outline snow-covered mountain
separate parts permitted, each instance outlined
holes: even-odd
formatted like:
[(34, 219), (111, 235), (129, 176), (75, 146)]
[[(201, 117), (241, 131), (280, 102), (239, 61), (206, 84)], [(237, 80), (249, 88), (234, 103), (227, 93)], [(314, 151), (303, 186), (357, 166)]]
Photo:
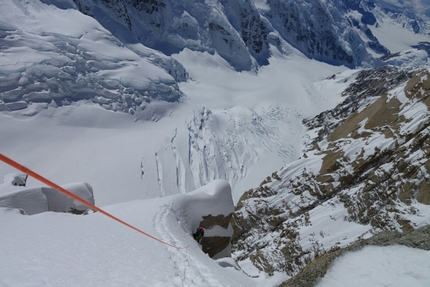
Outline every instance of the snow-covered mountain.
[(247, 70), (254, 69), (261, 65), (267, 65), (274, 49), (283, 54), (290, 53), (289, 44), (298, 49), (308, 57), (338, 65), (345, 65), (351, 67), (376, 64), (377, 60), (371, 55), (370, 51), (380, 56), (388, 53), (388, 49), (382, 46), (366, 26), (369, 21), (360, 21), (359, 25), (347, 12), (352, 5), (344, 5), (343, 1), (336, 0), (324, 1), (317, 0), (309, 1), (259, 1), (245, 0), (223, 1), (172, 1), (168, 0), (146, 1), (100, 1), (75, 0), (77, 8), (84, 13), (93, 17), (125, 43), (138, 42), (169, 55), (187, 48), (197, 51), (206, 51), (212, 54), (216, 52), (227, 61), (237, 70)]
[(307, 146), (301, 158), (267, 177), (258, 188), (247, 191), (238, 203), (235, 219), (236, 260), (250, 260), (264, 272), (284, 271), (293, 276), (318, 256), (335, 251), (384, 231), (396, 231), (408, 233), (428, 224), (430, 215), (429, 122), (430, 73), (428, 69), (400, 69), (388, 66), (358, 72), (353, 83), (344, 91), (345, 100), (334, 109), (323, 113), (305, 122), (310, 135)]
[[(329, 108), (340, 100), (325, 89), (333, 89), (323, 79), (346, 68), (309, 61), (308, 57), (347, 66), (381, 64), (375, 57), (390, 51), (399, 52), (426, 40), (424, 27), (418, 35), (407, 26), (398, 30), (397, 23), (380, 7), (366, 3), (354, 6), (352, 2), (292, 1), (183, 1), (94, 1), (46, 0), (25, 2), (4, 1), (0, 21), (2, 54), (0, 110), (32, 116), (41, 113), (68, 125), (112, 127), (110, 116), (97, 108), (132, 114), (130, 121), (172, 121), (176, 124), (164, 124), (152, 130), (166, 134), (161, 143), (145, 143), (146, 148), (138, 147), (131, 149), (126, 157), (139, 167), (137, 171), (123, 170), (122, 178), (132, 173), (136, 175), (130, 183), (134, 196), (125, 195), (125, 199), (138, 198), (143, 194), (153, 195), (184, 192), (220, 177), (229, 181), (238, 197), (245, 190), (254, 186), (274, 168), (265, 164), (271, 162), (277, 168), (297, 158), (300, 151), (300, 142), (288, 139), (301, 136), (301, 118), (311, 116)], [(231, 67), (239, 71), (260, 67), (258, 73), (225, 71)], [(392, 41), (393, 34), (403, 30), (401, 41)], [(109, 189), (116, 184), (102, 183), (99, 189)], [(138, 133), (130, 140), (136, 143), (142, 140)], [(113, 115), (116, 123), (126, 115)], [(87, 137), (104, 138), (96, 132)], [(382, 46), (372, 32), (380, 35)], [(372, 12), (377, 22), (368, 20)], [(85, 104), (82, 109), (68, 109)], [(89, 177), (89, 173), (82, 170), (84, 176)], [(181, 114), (180, 119), (171, 116)]]
[[(324, 78), (346, 68), (332, 66), (307, 59), (291, 48), (291, 53), (297, 57), (285, 58), (281, 55), (257, 75), (253, 71), (237, 73), (218, 54), (212, 55), (187, 49), (171, 58), (140, 44), (124, 44), (96, 21), (74, 9), (63, 9), (37, 1), (24, 2), (6, 1), (1, 12), (2, 44), (2, 61), (1, 89), (2, 131), (6, 136), (1, 138), (3, 150), (18, 158), (24, 155), (27, 161), (63, 182), (85, 181), (93, 184), (96, 201), (102, 205), (139, 198), (180, 193), (192, 190), (214, 179), (221, 178), (228, 180), (233, 187), (236, 199), (246, 190), (256, 185), (271, 171), (298, 157), (301, 143), (288, 139), (300, 137), (302, 116), (309, 116), (322, 111), (338, 101), (340, 97), (329, 97), (327, 93)], [(45, 156), (47, 147), (58, 144), (66, 148), (61, 159)], [(77, 179), (67, 179), (68, 173), (61, 172), (79, 162), (87, 163), (79, 168)], [(27, 145), (34, 141), (34, 137), (42, 137), (42, 143), (29, 149)], [(61, 138), (50, 132), (58, 124), (62, 126)], [(115, 192), (123, 188), (126, 177), (128, 193)], [(13, 117), (22, 117), (31, 121), (25, 124)], [(106, 179), (105, 175), (115, 172), (117, 177)], [(121, 162), (120, 169), (110, 162)], [(113, 152), (110, 146), (118, 146)]]
[[(173, 59), (141, 45), (130, 45), (126, 47), (95, 21), (75, 10), (64, 10), (35, 1), (26, 4), (7, 0), (3, 5), (0, 23), (2, 54), (1, 100), (12, 110), (16, 108), (18, 104), (8, 104), (20, 101), (36, 103), (40, 102), (60, 106), (83, 100), (89, 100), (110, 110), (134, 113), (135, 109), (144, 109), (146, 103), (154, 99), (170, 102), (177, 101), (183, 95), (176, 84), (187, 78), (184, 68)], [(6, 109), (3, 103), (1, 110)], [(32, 53), (36, 57), (29, 57)]]
[[(219, 55), (237, 70), (250, 70), (269, 63), (269, 59), (274, 55), (291, 55), (294, 47), (308, 57), (329, 63), (351, 67), (381, 65), (379, 57), (405, 50), (412, 47), (428, 50), (428, 34), (430, 29), (427, 21), (403, 10), (366, 1), (253, 1), (249, 0), (233, 1), (117, 1), (43, 0), (51, 6), (40, 7), (39, 1), (26, 3), (5, 1), (1, 22), (3, 54), (1, 100), (7, 103), (21, 101), (54, 103), (59, 106), (82, 100), (90, 100), (108, 109), (125, 111), (131, 113), (145, 109), (147, 103), (154, 99), (171, 102), (178, 101), (183, 95), (177, 85), (189, 78), (187, 72), (179, 62), (170, 56), (185, 49)], [(14, 24), (19, 18), (30, 17), (34, 19), (41, 17), (63, 17), (62, 25), (49, 25), (53, 20), (38, 24), (31, 20), (21, 21), (18, 28)], [(38, 60), (26, 59), (26, 53), (38, 53)], [(9, 109), (25, 107), (24, 103), (12, 104)], [(391, 41), (400, 31), (403, 36), (397, 41)], [(94, 18), (98, 22), (93, 22), (78, 11)], [(36, 14), (28, 7), (34, 7)]]
[[(72, 182), (84, 182), (97, 206), (103, 206), (164, 240), (177, 245), (186, 245), (196, 225), (207, 224), (209, 234), (224, 243), (233, 231), (231, 225), (221, 228), (203, 220), (202, 210), (212, 212), (210, 206), (231, 204), (230, 200), (214, 202), (218, 187), (203, 188), (205, 200), (188, 193), (217, 179), (224, 179), (231, 185), (232, 201), (238, 205), (234, 216), (233, 257), (240, 265), (229, 259), (216, 262), (200, 252), (197, 243), (190, 249), (175, 249), (155, 244), (141, 245), (142, 240), (102, 221), (97, 213), (79, 217), (70, 214), (44, 213), (25, 217), (9, 208), (20, 208), (11, 199), (25, 200), (34, 195), (45, 205), (37, 211), (53, 210), (39, 182), (29, 177), (25, 190), (0, 195), (1, 230), (8, 230), (0, 261), (0, 286), (18, 286), (33, 282), (54, 286), (72, 276), (69, 286), (78, 284), (77, 274), (85, 274), (85, 285), (95, 273), (91, 286), (104, 286), (112, 278), (115, 285), (140, 286), (143, 280), (152, 286), (204, 286), (275, 286), (298, 273), (314, 259), (334, 257), (368, 243), (384, 241), (386, 230), (425, 234), (429, 216), (428, 183), (428, 65), (429, 21), (424, 9), (413, 11), (421, 1), (412, 1), (415, 6), (387, 1), (316, 0), (300, 1), (279, 0), (189, 1), (33, 0), (27, 1), (3, 0), (0, 16), (0, 151), (62, 185)], [(13, 168), (0, 163), (0, 177), (13, 172)], [(388, 242), (401, 244), (403, 236), (395, 233)], [(63, 274), (63, 269), (52, 254), (62, 254), (57, 258), (70, 271)], [(52, 221), (59, 231), (44, 230)], [(221, 214), (227, 218), (232, 214), (224, 210)], [(76, 256), (76, 250), (82, 250), (82, 258)], [(43, 248), (48, 241), (53, 249)], [(149, 270), (143, 276), (137, 270)], [(221, 190), (231, 190), (226, 183)], [(63, 243), (74, 246), (68, 250)], [(119, 244), (113, 253), (107, 252)]]

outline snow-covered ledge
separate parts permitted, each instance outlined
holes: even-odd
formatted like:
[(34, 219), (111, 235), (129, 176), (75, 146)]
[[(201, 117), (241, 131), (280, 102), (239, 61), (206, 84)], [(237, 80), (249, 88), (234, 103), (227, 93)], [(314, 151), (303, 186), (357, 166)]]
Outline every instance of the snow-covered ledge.
[(231, 224), (231, 218), (234, 211), (234, 204), (232, 196), (231, 186), (227, 181), (221, 180), (216, 180), (191, 192), (186, 194), (181, 202), (181, 208), (186, 221), (189, 225), (188, 228), (194, 233), (198, 226), (205, 228), (205, 234), (201, 241), (202, 250), (212, 258), (216, 259), (224, 257), (229, 257), (231, 254), (231, 246), (230, 242), (233, 231)]
[[(17, 209), (24, 214), (31, 215), (49, 211), (59, 212), (82, 213), (89, 208), (88, 207), (63, 194), (55, 189), (48, 187), (27, 188), (25, 186), (27, 175), (15, 173), (5, 175), (4, 183), (0, 185), (0, 208)], [(87, 183), (82, 183), (72, 183), (64, 185), (62, 187), (74, 194), (93, 204), (94, 204), (94, 199), (92, 187)]]

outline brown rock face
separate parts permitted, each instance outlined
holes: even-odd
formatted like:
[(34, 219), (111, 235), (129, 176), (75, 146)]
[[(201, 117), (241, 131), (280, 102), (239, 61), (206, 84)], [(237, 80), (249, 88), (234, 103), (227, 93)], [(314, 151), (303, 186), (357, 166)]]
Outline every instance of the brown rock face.
[(205, 235), (202, 239), (200, 243), (202, 244), (202, 250), (206, 253), (212, 258), (218, 258), (222, 257), (229, 256), (231, 252), (230, 247), (231, 236), (222, 236), (216, 235), (212, 236), (210, 230), (214, 228), (221, 228), (227, 230), (231, 224), (232, 213), (226, 216), (221, 214), (221, 215), (214, 216), (210, 214), (206, 216), (203, 216), (203, 220), (200, 222), (200, 226), (206, 230)]
[[(377, 69), (361, 71), (350, 86), (342, 94), (348, 97), (333, 110), (328, 111), (303, 122), (312, 133), (306, 144), (305, 156), (286, 166), (276, 173), (276, 177), (267, 177), (259, 187), (247, 191), (238, 202), (233, 219), (234, 233), (231, 254), (239, 263), (248, 259), (260, 270), (270, 275), (277, 271), (293, 276), (315, 259), (326, 253), (329, 258), (334, 251), (348, 246), (369, 236), (385, 232), (397, 232), (410, 233), (417, 229), (426, 215), (421, 206), (430, 204), (430, 71), (397, 69), (393, 67), (382, 67)], [(360, 235), (333, 231), (338, 224), (353, 225), (361, 229)], [(299, 283), (295, 286), (312, 286)]]
[[(226, 237), (215, 236), (211, 237), (203, 237), (201, 241), (202, 247), (203, 252), (208, 253), (209, 257), (214, 258), (216, 259), (216, 255), (221, 252), (229, 248), (231, 237)], [(228, 250), (229, 254), (232, 250)]]

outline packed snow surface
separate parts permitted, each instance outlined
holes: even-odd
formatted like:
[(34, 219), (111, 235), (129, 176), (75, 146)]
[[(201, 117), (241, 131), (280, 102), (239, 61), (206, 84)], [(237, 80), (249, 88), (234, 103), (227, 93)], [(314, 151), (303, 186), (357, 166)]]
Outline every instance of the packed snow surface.
[(257, 286), (248, 276), (232, 267), (223, 267), (203, 253), (190, 234), (199, 218), (188, 215), (189, 204), (199, 202), (199, 206), (194, 206), (193, 216), (200, 212), (200, 216), (207, 212), (203, 206), (218, 205), (222, 214), (222, 206), (228, 203), (228, 197), (222, 195), (229, 183), (216, 181), (188, 195), (180, 195), (169, 197), (135, 201), (106, 207), (105, 211), (178, 248), (165, 245), (124, 226), (97, 212), (81, 216), (64, 213), (47, 212), (31, 216), (23, 216), (17, 210), (0, 208), (0, 230), (2, 230), (2, 243), (0, 247), (0, 286), (178, 286)]

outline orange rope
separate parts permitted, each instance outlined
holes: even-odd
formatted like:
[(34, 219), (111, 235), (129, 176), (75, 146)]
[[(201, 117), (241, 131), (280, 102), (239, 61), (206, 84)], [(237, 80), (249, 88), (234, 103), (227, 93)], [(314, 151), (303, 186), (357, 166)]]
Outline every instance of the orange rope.
[(79, 202), (87, 206), (92, 209), (97, 211), (114, 220), (142, 234), (154, 240), (166, 245), (179, 249), (187, 248), (189, 246), (182, 247), (178, 247), (170, 244), (147, 233), (118, 218), (98, 207), (65, 189), (49, 180), (24, 166), (9, 158), (0, 153), (0, 160), (13, 167), (25, 173), (46, 184)]

